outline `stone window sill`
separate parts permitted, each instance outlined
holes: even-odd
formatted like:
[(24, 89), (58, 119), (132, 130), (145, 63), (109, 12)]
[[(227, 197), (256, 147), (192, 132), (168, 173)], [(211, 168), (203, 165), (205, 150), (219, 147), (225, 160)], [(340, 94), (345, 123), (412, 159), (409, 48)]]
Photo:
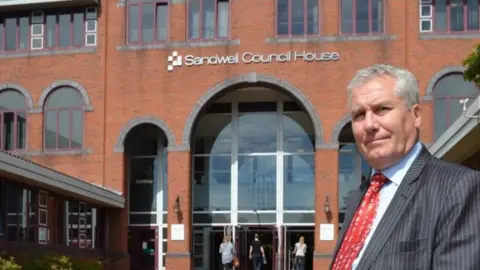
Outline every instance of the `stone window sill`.
[(398, 38), (394, 35), (381, 35), (359, 36), (348, 36), (318, 36), (296, 37), (279, 37), (267, 38), (265, 42), (273, 44), (281, 44), (304, 43), (317, 43), (336, 42), (359, 41), (375, 41), (390, 40), (394, 40)]
[(240, 40), (214, 40), (210, 41), (199, 41), (177, 42), (173, 42), (153, 44), (139, 45), (127, 45), (117, 46), (117, 51), (126, 51), (149, 50), (164, 49), (183, 48), (206, 47), (220, 47), (229, 46), (240, 45)]
[(94, 53), (98, 50), (97, 49), (96, 47), (85, 47), (81, 48), (61, 49), (50, 50), (52, 51), (42, 50), (37, 51), (19, 52), (15, 52), (1, 53), (0, 55), (0, 59), (20, 58), (25, 57), (39, 57), (43, 56), (62, 55), (80, 54), (85, 53)]
[(419, 37), (421, 41), (422, 40), (453, 40), (458, 39), (462, 40), (463, 39), (467, 39), (467, 40), (480, 38), (480, 33), (421, 33)]

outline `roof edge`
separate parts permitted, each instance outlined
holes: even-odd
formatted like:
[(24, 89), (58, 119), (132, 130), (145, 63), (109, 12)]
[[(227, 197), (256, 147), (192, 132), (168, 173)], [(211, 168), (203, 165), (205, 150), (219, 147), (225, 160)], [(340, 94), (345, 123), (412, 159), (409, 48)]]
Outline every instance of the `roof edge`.
[(108, 190), (102, 187), (81, 180), (54, 170), (33, 162), (13, 155), (5, 152), (0, 151), (0, 170), (8, 172), (36, 182), (37, 184), (41, 184), (70, 193), (105, 205), (110, 207), (123, 208), (125, 203), (125, 198), (120, 193)]
[(480, 121), (480, 119), (473, 117), (469, 117), (467, 116), (478, 115), (480, 111), (480, 96), (475, 99), (475, 100), (467, 109), (465, 113), (462, 113), (460, 117), (440, 136), (438, 140), (433, 143), (429, 148), (429, 152), (437, 158), (441, 158), (448, 152), (462, 139), (478, 125)]

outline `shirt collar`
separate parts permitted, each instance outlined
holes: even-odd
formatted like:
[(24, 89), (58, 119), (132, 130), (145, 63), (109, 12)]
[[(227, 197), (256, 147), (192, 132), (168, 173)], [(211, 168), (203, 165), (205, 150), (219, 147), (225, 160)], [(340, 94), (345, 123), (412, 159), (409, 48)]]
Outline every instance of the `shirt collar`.
[[(419, 142), (417, 142), (407, 155), (406, 155), (397, 163), (381, 172), (384, 175), (392, 182), (397, 186), (399, 186), (414, 161), (419, 154), (422, 148), (422, 144)], [(378, 171), (372, 168), (372, 175)]]

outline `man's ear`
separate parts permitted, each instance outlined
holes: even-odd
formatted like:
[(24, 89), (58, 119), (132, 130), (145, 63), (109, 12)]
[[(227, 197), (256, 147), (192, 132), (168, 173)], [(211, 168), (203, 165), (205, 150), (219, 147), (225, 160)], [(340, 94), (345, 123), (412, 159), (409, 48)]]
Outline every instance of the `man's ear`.
[(414, 118), (414, 123), (416, 128), (419, 129), (421, 129), (420, 128), (422, 121), (420, 105), (418, 104), (414, 104), (411, 109), (411, 113)]

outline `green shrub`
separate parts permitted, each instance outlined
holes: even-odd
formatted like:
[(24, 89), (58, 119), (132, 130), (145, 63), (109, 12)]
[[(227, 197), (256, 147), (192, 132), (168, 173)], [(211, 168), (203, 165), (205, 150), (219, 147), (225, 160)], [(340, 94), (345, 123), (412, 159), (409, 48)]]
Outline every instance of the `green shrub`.
[(22, 267), (14, 262), (14, 258), (13, 257), (7, 258), (0, 257), (0, 270), (21, 270), (22, 268)]
[(101, 270), (102, 268), (101, 262), (94, 260), (85, 260), (73, 259), (69, 257), (61, 255), (48, 255), (35, 260), (28, 264), (24, 266), (23, 270)]

